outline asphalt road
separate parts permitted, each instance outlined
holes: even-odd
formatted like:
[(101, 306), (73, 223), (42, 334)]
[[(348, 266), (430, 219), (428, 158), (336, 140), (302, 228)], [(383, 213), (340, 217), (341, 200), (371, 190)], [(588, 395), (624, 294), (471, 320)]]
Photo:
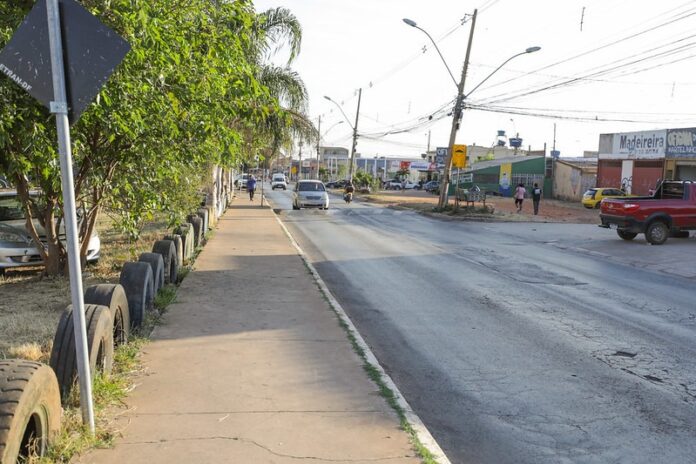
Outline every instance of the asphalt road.
[[(620, 241), (613, 232), (588, 225), (504, 223), (474, 223), (438, 220), (411, 213), (356, 203), (346, 207), (336, 196), (329, 211), (290, 211), (290, 191), (267, 193), (281, 215), (390, 375), (454, 463), (696, 463), (696, 280), (641, 267), (641, 253), (649, 254), (659, 247)], [(683, 249), (680, 258), (693, 261), (696, 239), (669, 242), (664, 246), (665, 253)], [(606, 253), (590, 253), (573, 245), (594, 236)], [(632, 257), (630, 263), (610, 259), (611, 249)]]

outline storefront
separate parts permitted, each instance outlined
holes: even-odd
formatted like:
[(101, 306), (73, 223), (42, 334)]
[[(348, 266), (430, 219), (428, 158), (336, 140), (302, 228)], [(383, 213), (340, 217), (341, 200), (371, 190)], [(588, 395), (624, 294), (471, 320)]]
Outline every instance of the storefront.
[(601, 134), (600, 141), (597, 182), (597, 187), (621, 188), (630, 193), (641, 195), (647, 195), (664, 176), (665, 158), (667, 143), (667, 130), (650, 131), (610, 134)]
[(687, 128), (685, 129), (673, 129), (667, 131), (667, 139), (665, 175), (665, 179), (684, 180), (696, 180), (696, 128)]

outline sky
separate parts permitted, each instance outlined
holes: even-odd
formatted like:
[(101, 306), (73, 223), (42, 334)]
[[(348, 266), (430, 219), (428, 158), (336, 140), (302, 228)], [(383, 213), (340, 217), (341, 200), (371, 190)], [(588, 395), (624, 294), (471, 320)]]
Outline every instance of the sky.
[[(696, 127), (696, 2), (680, 0), (524, 0), (254, 0), (257, 11), (280, 6), (290, 9), (303, 26), (302, 53), (290, 66), (301, 75), (310, 95), (308, 115), (316, 122), (321, 115), (322, 146), (350, 146), (358, 100), (357, 90), (363, 88), (358, 127), (359, 140), (357, 150), (363, 157), (418, 157), (426, 151), (430, 131), (430, 147), (447, 146), (451, 125), (451, 107), (458, 88), (426, 34), (402, 22), (409, 17), (429, 33), (436, 42), (456, 81), (460, 80), (474, 9), (478, 11), (464, 93), (468, 94), (501, 63), (529, 47), (538, 45), (542, 50), (514, 58), (467, 97), (468, 103), (456, 143), (492, 146), (500, 129), (510, 136), (519, 133), (525, 148), (552, 150), (556, 125), (555, 145), (563, 157), (582, 156), (584, 150), (597, 150), (599, 134), (667, 128)], [(281, 50), (270, 59), (279, 64), (287, 62), (287, 52)], [(335, 105), (323, 98), (325, 94), (340, 104), (351, 121), (347, 122)]]

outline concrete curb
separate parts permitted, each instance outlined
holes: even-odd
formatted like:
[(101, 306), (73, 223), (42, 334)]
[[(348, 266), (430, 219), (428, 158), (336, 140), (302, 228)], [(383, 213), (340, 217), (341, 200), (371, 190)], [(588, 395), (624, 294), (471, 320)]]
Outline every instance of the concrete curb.
[(333, 295), (330, 290), (304, 252), (280, 218), (274, 211), (274, 216), (298, 253), (310, 271), (321, 290), (338, 316), (346, 325), (360, 347), (364, 351), (367, 362), (381, 374), (384, 383), (393, 393), (408, 422), (414, 430), (418, 438), (424, 447), (430, 451), (439, 464), (452, 464), (419, 417), (413, 410), (389, 375), (385, 371), (340, 304)]

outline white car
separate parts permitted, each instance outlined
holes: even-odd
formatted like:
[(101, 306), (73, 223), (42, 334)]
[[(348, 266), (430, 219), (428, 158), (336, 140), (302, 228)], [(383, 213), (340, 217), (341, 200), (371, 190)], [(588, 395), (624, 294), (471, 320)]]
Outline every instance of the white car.
[(274, 174), (272, 178), (271, 185), (273, 191), (277, 188), (281, 188), (284, 190), (288, 189), (287, 188), (287, 183), (286, 178), (284, 174)]
[(298, 210), (302, 208), (313, 207), (321, 209), (329, 209), (329, 196), (323, 183), (318, 180), (301, 180), (296, 183), (293, 193), (293, 209)]
[[(26, 227), (26, 218), (18, 196), (16, 190), (0, 190), (0, 275), (10, 268), (42, 265), (42, 258)], [(100, 239), (95, 230), (88, 244), (88, 250), (86, 258), (87, 262), (96, 262), (100, 256)], [(43, 243), (45, 237), (44, 230), (35, 218), (34, 225)], [(64, 230), (61, 226), (60, 240), (65, 241)], [(39, 193), (35, 191), (30, 195), (38, 195)]]
[(240, 189), (246, 189), (247, 183), (249, 176), (248, 174), (244, 174), (237, 176), (237, 177), (234, 182), (235, 186)]

